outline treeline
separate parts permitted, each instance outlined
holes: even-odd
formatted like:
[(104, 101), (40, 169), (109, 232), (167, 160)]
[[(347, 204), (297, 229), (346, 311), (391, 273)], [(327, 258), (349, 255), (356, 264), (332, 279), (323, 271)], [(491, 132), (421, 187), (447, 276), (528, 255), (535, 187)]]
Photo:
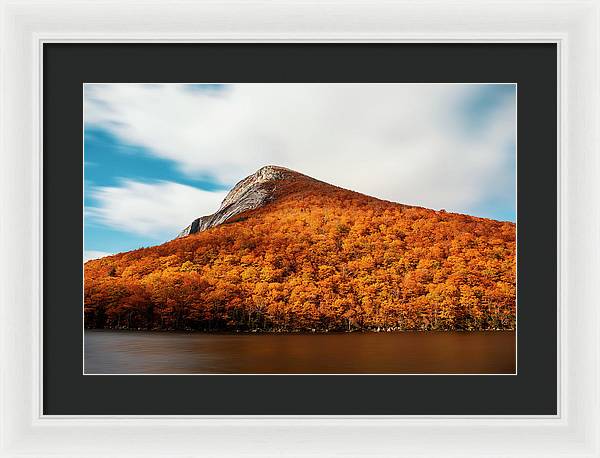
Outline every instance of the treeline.
[(481, 330), (515, 329), (515, 224), (394, 204), (322, 184), (315, 184), (297, 183), (275, 202), (213, 229), (160, 245), (88, 262), (85, 266), (85, 325), (89, 328), (225, 330), (295, 331), (300, 330)]

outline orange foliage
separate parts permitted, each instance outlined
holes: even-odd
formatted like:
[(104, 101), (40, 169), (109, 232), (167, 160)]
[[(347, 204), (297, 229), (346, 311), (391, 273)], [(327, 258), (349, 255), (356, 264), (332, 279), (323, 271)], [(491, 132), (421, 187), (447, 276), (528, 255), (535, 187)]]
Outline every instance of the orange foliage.
[(386, 202), (303, 177), (280, 186), (275, 201), (259, 209), (242, 214), (215, 228), (154, 247), (141, 249), (89, 262), (85, 266), (85, 326), (102, 328), (231, 330), (352, 330), (357, 329), (456, 330), (515, 329), (515, 224)]

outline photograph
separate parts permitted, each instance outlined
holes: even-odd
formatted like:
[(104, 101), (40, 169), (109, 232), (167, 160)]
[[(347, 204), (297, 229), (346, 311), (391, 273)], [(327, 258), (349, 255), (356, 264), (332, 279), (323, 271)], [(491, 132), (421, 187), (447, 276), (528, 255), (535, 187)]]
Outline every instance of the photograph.
[(368, 375), (517, 374), (517, 84), (510, 83), (236, 83), (201, 82), (197, 83), (83, 83), (84, 262), (82, 305), (83, 375), (260, 375)]

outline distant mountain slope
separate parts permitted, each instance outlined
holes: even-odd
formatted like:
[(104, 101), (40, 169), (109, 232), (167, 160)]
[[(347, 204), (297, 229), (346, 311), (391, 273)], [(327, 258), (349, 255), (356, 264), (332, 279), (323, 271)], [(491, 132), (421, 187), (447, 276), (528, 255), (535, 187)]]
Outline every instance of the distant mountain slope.
[(155, 247), (141, 249), (87, 262), (85, 266), (85, 326), (103, 328), (294, 331), (299, 330), (390, 330), (515, 329), (515, 224), (392, 203), (336, 187), (282, 167), (267, 166), (238, 183), (227, 196), (216, 214), (198, 218), (174, 240)]

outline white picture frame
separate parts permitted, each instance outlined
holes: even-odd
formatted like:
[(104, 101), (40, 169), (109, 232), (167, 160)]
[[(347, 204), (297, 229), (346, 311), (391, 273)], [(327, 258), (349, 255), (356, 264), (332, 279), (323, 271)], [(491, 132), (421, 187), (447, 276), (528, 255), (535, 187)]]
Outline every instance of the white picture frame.
[[(600, 457), (600, 328), (598, 300), (600, 296), (600, 130), (598, 112), (600, 105), (600, 1), (592, 0), (462, 1), (429, 0), (425, 2), (373, 0), (312, 2), (308, 1), (197, 1), (109, 0), (101, 2), (71, 0), (1, 1), (1, 58), (0, 273), (1, 333), (0, 456), (342, 456), (545, 456)], [(553, 416), (177, 416), (53, 416), (42, 414), (42, 196), (41, 51), (43, 44), (56, 42), (510, 42), (549, 42), (558, 44), (558, 215), (558, 323), (558, 414)]]

